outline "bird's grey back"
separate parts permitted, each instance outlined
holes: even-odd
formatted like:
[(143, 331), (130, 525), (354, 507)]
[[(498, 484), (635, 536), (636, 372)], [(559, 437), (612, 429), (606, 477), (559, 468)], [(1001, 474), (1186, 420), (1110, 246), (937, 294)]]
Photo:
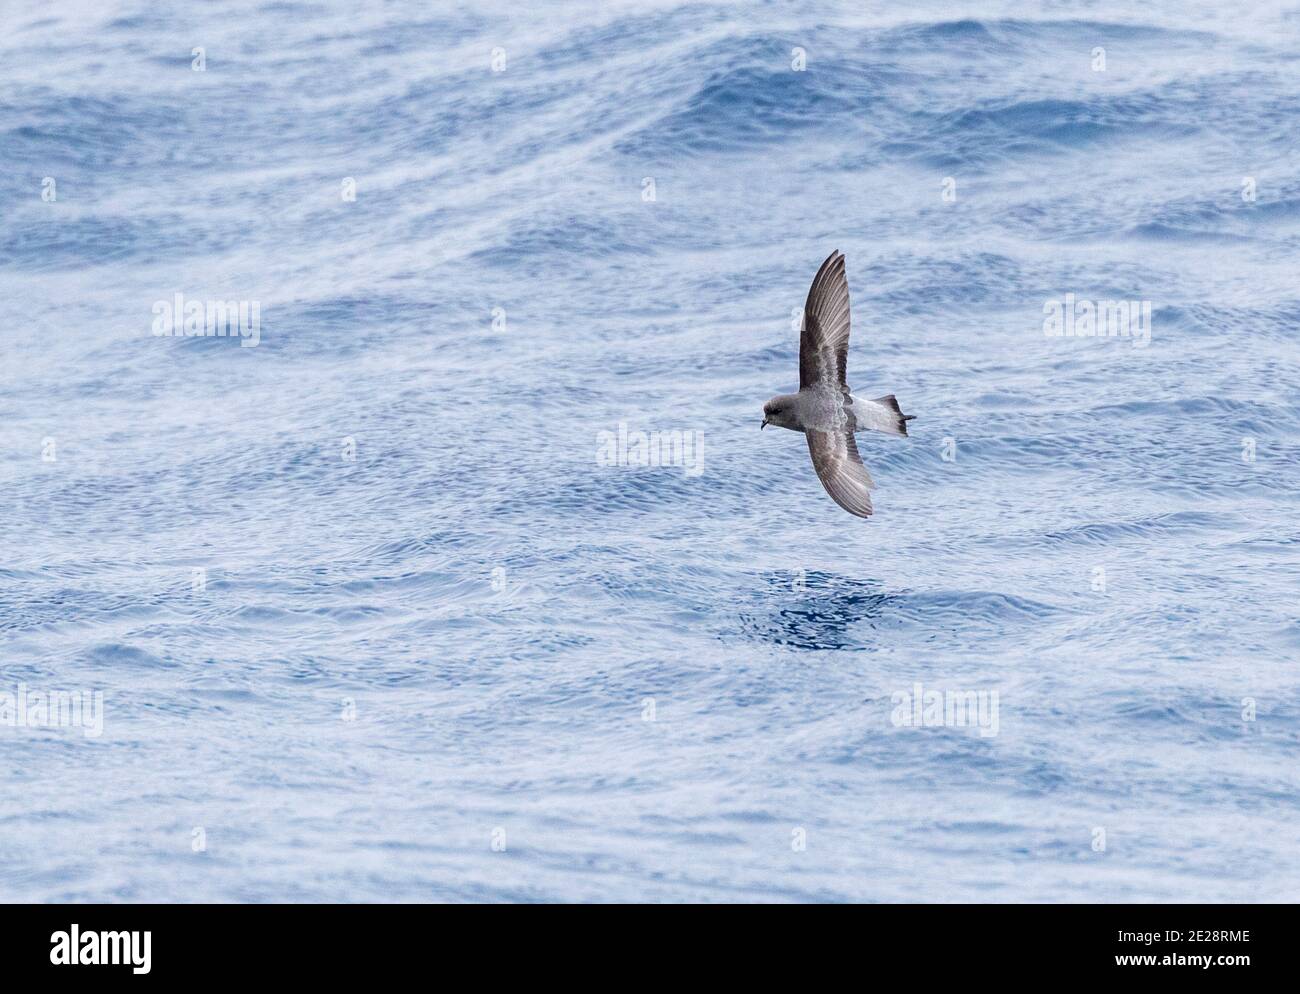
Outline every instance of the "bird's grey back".
[(847, 390), (823, 380), (815, 385), (800, 390), (795, 396), (795, 411), (798, 422), (803, 429), (833, 432), (853, 432), (856, 426), (852, 400)]

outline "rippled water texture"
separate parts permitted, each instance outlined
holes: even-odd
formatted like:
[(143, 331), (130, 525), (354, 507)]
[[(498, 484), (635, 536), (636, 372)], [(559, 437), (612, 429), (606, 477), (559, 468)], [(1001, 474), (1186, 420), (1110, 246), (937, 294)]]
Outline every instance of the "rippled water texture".
[[(28, 901), (827, 900), (832, 901), (1295, 900), (1300, 876), (1299, 586), (1300, 16), (1293, 6), (1188, 3), (811, 5), (627, 3), (578, 5), (18, 3), (0, 33), (0, 522), (0, 693), (102, 692), (103, 730), (0, 723), (0, 899)], [(877, 487), (871, 521), (849, 517), (822, 492), (801, 437), (758, 429), (764, 400), (797, 386), (797, 316), (813, 272), (833, 248), (846, 253), (855, 320), (848, 380), (867, 398), (894, 392), (913, 420), (910, 438), (861, 437)], [(1150, 340), (1046, 336), (1044, 309), (1064, 299), (1149, 301)], [(154, 303), (185, 299), (257, 302), (259, 340), (153, 335)], [(600, 440), (626, 430), (699, 433), (692, 466), (603, 466)], [(925, 690), (996, 697), (996, 726), (909, 725), (902, 697)]]

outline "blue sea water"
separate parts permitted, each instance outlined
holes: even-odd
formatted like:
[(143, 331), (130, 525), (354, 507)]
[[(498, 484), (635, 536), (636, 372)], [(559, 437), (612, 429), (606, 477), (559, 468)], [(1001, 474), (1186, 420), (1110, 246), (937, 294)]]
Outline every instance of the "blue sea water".
[[(43, 3), (15, 0), (0, 34), (0, 522), (0, 703), (14, 701), (0, 727), (0, 899), (26, 901), (1248, 901), (1300, 897), (1300, 405), (1300, 12), (1292, 5), (1183, 2), (816, 4)], [(894, 392), (913, 420), (909, 439), (859, 436), (877, 487), (872, 520), (849, 517), (825, 495), (796, 434), (758, 429), (764, 400), (797, 387), (797, 313), (818, 264), (835, 248), (846, 253), (854, 319), (848, 381), (867, 398)], [(175, 296), (258, 303), (259, 340), (154, 335), (155, 305)], [(1045, 335), (1044, 308), (1065, 299), (1150, 301), (1150, 340)], [(693, 466), (603, 465), (601, 440), (620, 427), (698, 436)], [(907, 725), (915, 686), (996, 701), (997, 726)], [(102, 731), (17, 719), (18, 693), (102, 692)]]

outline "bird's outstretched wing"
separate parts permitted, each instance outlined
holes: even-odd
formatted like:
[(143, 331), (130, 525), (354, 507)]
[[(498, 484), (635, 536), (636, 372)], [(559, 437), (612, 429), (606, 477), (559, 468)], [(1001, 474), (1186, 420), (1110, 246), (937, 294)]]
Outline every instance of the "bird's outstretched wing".
[(805, 305), (800, 345), (800, 390), (819, 385), (846, 390), (846, 366), (850, 327), (850, 307), (844, 257), (837, 249), (825, 260), (814, 279)]
[(805, 432), (814, 468), (828, 494), (845, 510), (860, 517), (869, 517), (872, 513), (870, 490), (875, 485), (862, 462), (851, 429), (833, 432), (809, 430)]

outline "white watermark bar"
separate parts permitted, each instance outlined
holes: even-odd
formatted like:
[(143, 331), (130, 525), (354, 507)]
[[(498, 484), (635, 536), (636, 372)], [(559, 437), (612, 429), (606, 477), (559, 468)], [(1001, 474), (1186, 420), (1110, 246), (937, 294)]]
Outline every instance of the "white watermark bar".
[(947, 690), (925, 689), (920, 682), (915, 682), (910, 691), (903, 690), (892, 692), (891, 699), (894, 709), (891, 715), (891, 723), (896, 727), (924, 728), (933, 727), (976, 727), (981, 738), (997, 736), (1000, 727), (999, 712), (999, 693), (995, 690)]
[(157, 337), (239, 337), (241, 347), (256, 347), (260, 342), (260, 302), (243, 300), (214, 300), (186, 299), (183, 293), (177, 291), (171, 300), (158, 300), (153, 305), (152, 334)]
[(601, 467), (680, 467), (686, 477), (699, 477), (703, 471), (703, 432), (699, 430), (672, 429), (647, 431), (629, 428), (626, 422), (619, 421), (616, 432), (600, 431), (597, 435), (596, 463)]
[(20, 729), (80, 728), (85, 738), (97, 738), (103, 733), (104, 713), (104, 696), (102, 691), (76, 690), (46, 690), (29, 688), (25, 683), (19, 683), (15, 692), (0, 691), (0, 727)]
[(1049, 299), (1043, 305), (1044, 320), (1043, 325), (1044, 336), (1048, 338), (1073, 337), (1108, 337), (1131, 338), (1133, 347), (1144, 348), (1150, 345), (1152, 322), (1152, 303), (1148, 300), (1093, 300), (1077, 297), (1072, 293), (1066, 293), (1063, 300)]

